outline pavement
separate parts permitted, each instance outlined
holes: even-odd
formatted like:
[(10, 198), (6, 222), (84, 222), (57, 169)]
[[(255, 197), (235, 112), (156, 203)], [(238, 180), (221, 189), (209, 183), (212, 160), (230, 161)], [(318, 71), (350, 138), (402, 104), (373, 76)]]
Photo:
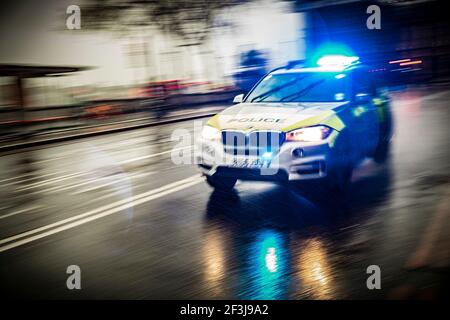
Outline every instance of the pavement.
[(152, 112), (141, 112), (111, 116), (106, 117), (102, 119), (73, 119), (61, 121), (56, 121), (50, 124), (46, 121), (29, 124), (24, 128), (16, 125), (15, 130), (4, 131), (0, 138), (0, 152), (48, 144), (112, 133), (120, 132), (130, 130), (152, 126), (166, 124), (187, 120), (192, 120), (200, 118), (212, 116), (221, 111), (226, 107), (223, 103), (218, 105), (200, 106), (192, 108), (185, 108), (168, 112), (161, 118), (157, 118)]
[[(0, 159), (0, 281), (2, 290), (9, 298), (112, 299), (429, 299), (449, 297), (449, 166), (449, 91), (432, 92), (410, 89), (393, 93), (395, 128), (391, 157), (386, 164), (377, 164), (367, 159), (354, 171), (348, 203), (338, 204), (325, 194), (306, 195), (292, 188), (256, 182), (238, 182), (235, 193), (226, 196), (215, 193), (206, 185), (193, 164), (175, 164), (172, 160), (173, 151), (190, 156), (192, 139), (183, 144), (171, 139), (173, 131), (187, 135), (206, 120), (190, 120), (2, 152)], [(72, 264), (81, 268), (81, 290), (68, 290), (66, 270)], [(380, 266), (381, 273), (381, 290), (368, 290), (366, 269), (372, 265)]]

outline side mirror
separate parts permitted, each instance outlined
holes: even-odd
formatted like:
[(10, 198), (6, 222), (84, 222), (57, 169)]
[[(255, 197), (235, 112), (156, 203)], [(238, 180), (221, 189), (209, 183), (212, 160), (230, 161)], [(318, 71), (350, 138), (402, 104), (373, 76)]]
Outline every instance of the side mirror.
[(366, 93), (359, 93), (354, 96), (354, 101), (359, 104), (367, 104), (371, 102), (371, 95)]
[(238, 94), (240, 95), (236, 95), (233, 100), (233, 104), (241, 103), (243, 101), (244, 95), (245, 94)]

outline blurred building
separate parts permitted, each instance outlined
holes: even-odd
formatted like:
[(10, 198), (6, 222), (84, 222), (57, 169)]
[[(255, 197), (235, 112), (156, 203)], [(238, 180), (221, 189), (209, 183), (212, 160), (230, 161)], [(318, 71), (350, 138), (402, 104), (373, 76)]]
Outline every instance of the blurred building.
[[(240, 1), (215, 13), (207, 38), (199, 42), (191, 42), (172, 32), (164, 31), (160, 26), (147, 24), (127, 30), (121, 30), (127, 18), (111, 22), (116, 28), (93, 31), (83, 27), (83, 3), (88, 0), (81, 1), (81, 30), (69, 30), (65, 28), (67, 6), (73, 4), (71, 0), (33, 2), (29, 0), (18, 0), (5, 6), (1, 13), (0, 40), (2, 44), (0, 55), (0, 64), (60, 66), (87, 66), (92, 68), (87, 71), (69, 74), (50, 75), (25, 79), (23, 85), (26, 96), (24, 100), (27, 107), (53, 106), (73, 104), (92, 99), (114, 99), (136, 97), (146, 92), (140, 88), (151, 82), (178, 80), (186, 84), (183, 88), (189, 92), (207, 91), (225, 87), (235, 84), (236, 74), (242, 71), (242, 57), (251, 52), (259, 52), (265, 61), (265, 66), (257, 74), (291, 60), (297, 60), (313, 56), (324, 43), (339, 43), (348, 47), (363, 58), (377, 64), (385, 64), (392, 60), (407, 59), (421, 62), (413, 67), (398, 68), (398, 74), (402, 75), (401, 81), (417, 82), (448, 78), (450, 71), (450, 23), (446, 16), (444, 1), (405, 0), (376, 2), (349, 0), (323, 1), (294, 0), (288, 1), (264, 0)], [(14, 103), (15, 78), (2, 76), (0, 80), (0, 106)], [(374, 3), (381, 7), (381, 30), (370, 30), (366, 28), (367, 6)]]
[[(406, 65), (392, 64), (390, 70), (396, 73), (397, 82), (404, 83), (421, 83), (431, 81), (446, 81), (450, 80), (450, 23), (445, 9), (447, 2), (434, 0), (400, 0), (392, 1), (386, 0), (372, 1), (350, 0), (322, 1), (295, 0), (295, 10), (305, 15), (305, 24), (307, 56), (312, 56), (317, 49), (324, 43), (336, 43), (343, 44), (352, 49), (354, 53), (373, 64), (382, 66), (389, 65), (389, 61), (405, 61)], [(366, 12), (368, 5), (377, 4), (381, 10), (381, 30), (369, 30), (366, 25), (366, 21), (369, 16)]]
[[(224, 9), (215, 16), (213, 26), (206, 40), (201, 43), (188, 43), (177, 35), (163, 31), (156, 26), (145, 26), (125, 32), (114, 30), (91, 31), (83, 29), (83, 2), (81, 2), (81, 30), (65, 30), (65, 9), (72, 1), (46, 1), (37, 6), (31, 2), (19, 0), (16, 5), (11, 7), (2, 22), (2, 30), (0, 40), (3, 44), (7, 43), (0, 55), (0, 62), (18, 65), (27, 65), (90, 66), (91, 70), (64, 76), (26, 79), (24, 83), (24, 90), (27, 96), (26, 103), (27, 107), (70, 104), (85, 100), (107, 98), (124, 98), (138, 95), (142, 92), (136, 89), (148, 82), (166, 80), (180, 80), (195, 84), (207, 84), (197, 86), (192, 90), (209, 90), (216, 87), (231, 85), (233, 81), (232, 75), (239, 66), (239, 57), (243, 52), (254, 49), (263, 51), (270, 67), (289, 60), (302, 58), (304, 54), (302, 13), (294, 13), (292, 3), (283, 1), (267, 0), (250, 1)], [(0, 82), (3, 89), (0, 98), (12, 96), (9, 92), (15, 80), (3, 77)]]

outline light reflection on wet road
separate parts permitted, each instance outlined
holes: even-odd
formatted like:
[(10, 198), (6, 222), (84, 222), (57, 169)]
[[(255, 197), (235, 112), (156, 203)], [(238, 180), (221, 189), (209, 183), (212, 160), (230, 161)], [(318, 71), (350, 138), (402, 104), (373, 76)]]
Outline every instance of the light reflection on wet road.
[[(162, 298), (310, 299), (435, 297), (447, 293), (450, 212), (447, 201), (449, 181), (449, 91), (432, 92), (417, 89), (393, 93), (396, 124), (392, 156), (388, 163), (381, 165), (366, 160), (354, 173), (349, 202), (343, 207), (325, 195), (316, 194), (305, 196), (289, 188), (262, 183), (238, 183), (235, 193), (226, 196), (212, 192), (198, 176), (195, 165), (173, 165), (169, 152), (175, 143), (170, 141), (172, 131), (178, 128), (193, 129), (193, 122), (188, 122), (137, 130), (0, 156), (0, 272), (2, 288), (12, 296), (50, 298)], [(82, 290), (77, 292), (65, 289), (66, 267), (73, 263), (82, 268)], [(366, 267), (373, 264), (380, 265), (382, 272), (382, 291), (369, 291), (366, 287)]]

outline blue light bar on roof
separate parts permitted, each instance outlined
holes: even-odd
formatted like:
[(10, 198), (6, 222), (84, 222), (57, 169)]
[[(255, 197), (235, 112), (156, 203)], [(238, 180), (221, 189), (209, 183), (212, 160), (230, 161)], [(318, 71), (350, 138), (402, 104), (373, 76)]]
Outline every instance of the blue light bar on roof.
[(321, 67), (346, 67), (357, 62), (359, 59), (359, 57), (355, 56), (332, 55), (331, 55), (321, 57), (317, 62), (317, 65)]

